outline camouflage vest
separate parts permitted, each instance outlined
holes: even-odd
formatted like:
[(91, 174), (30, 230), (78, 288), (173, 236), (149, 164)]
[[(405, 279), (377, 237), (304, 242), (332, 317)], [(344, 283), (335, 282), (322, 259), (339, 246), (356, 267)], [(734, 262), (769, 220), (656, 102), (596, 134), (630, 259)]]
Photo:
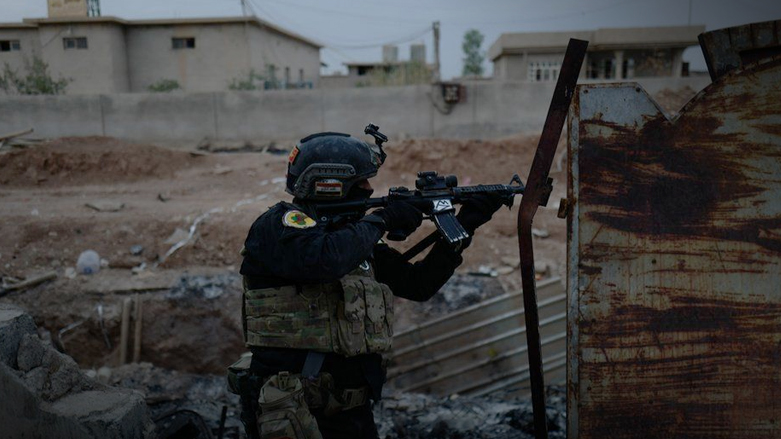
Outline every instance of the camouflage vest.
[(243, 306), (245, 341), (248, 346), (306, 349), (321, 352), (332, 352), (348, 356), (369, 353), (382, 353), (390, 350), (392, 338), (393, 310), (393, 295), (388, 286), (375, 280), (372, 267), (367, 261), (356, 269), (336, 282), (331, 283), (280, 287), (249, 290), (245, 288)]

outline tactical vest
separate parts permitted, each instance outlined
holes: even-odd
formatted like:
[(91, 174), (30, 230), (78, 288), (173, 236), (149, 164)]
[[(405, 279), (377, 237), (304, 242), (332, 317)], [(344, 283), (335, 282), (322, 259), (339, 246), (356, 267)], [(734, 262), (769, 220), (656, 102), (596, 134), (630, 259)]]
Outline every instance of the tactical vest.
[(367, 261), (355, 270), (334, 283), (288, 286), (250, 290), (244, 289), (243, 311), (245, 343), (249, 346), (304, 349), (320, 352), (332, 352), (347, 356), (369, 353), (382, 353), (390, 350), (392, 338), (393, 310), (393, 295), (389, 287), (375, 280), (372, 267)]

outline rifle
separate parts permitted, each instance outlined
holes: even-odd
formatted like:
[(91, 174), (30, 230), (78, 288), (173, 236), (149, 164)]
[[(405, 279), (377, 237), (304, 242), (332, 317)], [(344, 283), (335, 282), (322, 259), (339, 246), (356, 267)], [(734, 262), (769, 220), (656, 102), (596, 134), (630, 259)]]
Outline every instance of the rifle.
[[(330, 204), (321, 204), (316, 207), (318, 217), (323, 216), (330, 216), (332, 220), (339, 217), (346, 217), (357, 214), (362, 214), (369, 209), (383, 207), (396, 200), (406, 201), (423, 211), (427, 218), (434, 222), (438, 230), (430, 235), (404, 254), (405, 258), (410, 259), (436, 241), (440, 236), (447, 242), (456, 247), (464, 240), (470, 237), (456, 218), (454, 204), (460, 204), (477, 194), (499, 194), (503, 199), (503, 204), (512, 207), (515, 194), (524, 194), (525, 188), (519, 176), (514, 174), (509, 184), (491, 184), (459, 187), (457, 177), (453, 175), (440, 176), (436, 171), (418, 172), (415, 183), (416, 189), (412, 190), (405, 187), (392, 187), (387, 196)], [(401, 241), (408, 237), (402, 232), (390, 230), (387, 235), (388, 240)]]

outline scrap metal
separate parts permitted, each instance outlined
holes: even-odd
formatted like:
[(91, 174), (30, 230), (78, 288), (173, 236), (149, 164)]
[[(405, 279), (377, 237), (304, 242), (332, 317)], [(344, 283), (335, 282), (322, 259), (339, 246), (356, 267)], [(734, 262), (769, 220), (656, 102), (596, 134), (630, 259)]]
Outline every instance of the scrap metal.
[(526, 189), (520, 205), (517, 224), (525, 316), (534, 419), (535, 437), (539, 439), (547, 438), (547, 425), (544, 381), (537, 304), (532, 232), (532, 221), (539, 205), (546, 206), (552, 187), (548, 176), (555, 154), (557, 145), (565, 122), (588, 45), (587, 41), (570, 39), (545, 123), (527, 180)]
[[(753, 52), (747, 42), (736, 48), (709, 46), (710, 42), (734, 42), (721, 31), (700, 38), (712, 66), (718, 65), (716, 79), (670, 120), (638, 84), (607, 84), (579, 86), (571, 112), (569, 132), (568, 319), (568, 438), (635, 438), (776, 438), (781, 437), (781, 374), (781, 166), (781, 58), (763, 45)], [(766, 54), (743, 59), (725, 71), (724, 53)], [(756, 24), (725, 33), (731, 35), (753, 35)]]

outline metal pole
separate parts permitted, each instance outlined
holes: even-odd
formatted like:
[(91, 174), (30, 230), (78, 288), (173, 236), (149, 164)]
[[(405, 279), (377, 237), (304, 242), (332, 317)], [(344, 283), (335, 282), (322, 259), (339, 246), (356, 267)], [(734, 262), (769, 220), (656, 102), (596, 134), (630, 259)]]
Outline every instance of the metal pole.
[(122, 303), (121, 325), (120, 342), (119, 364), (123, 365), (127, 363), (129, 332), (130, 321), (131, 299), (129, 298), (125, 298)]
[(533, 247), (531, 228), (533, 219), (539, 205), (546, 205), (552, 188), (551, 181), (548, 176), (576, 86), (588, 45), (587, 41), (570, 39), (545, 123), (528, 177), (524, 194), (520, 205), (517, 223), (527, 339), (533, 410), (535, 439), (547, 439), (547, 428), (545, 394), (536, 292)]
[(434, 45), (435, 63), (435, 74), (434, 82), (438, 82), (441, 80), (440, 61), (440, 22), (436, 20), (433, 24)]

